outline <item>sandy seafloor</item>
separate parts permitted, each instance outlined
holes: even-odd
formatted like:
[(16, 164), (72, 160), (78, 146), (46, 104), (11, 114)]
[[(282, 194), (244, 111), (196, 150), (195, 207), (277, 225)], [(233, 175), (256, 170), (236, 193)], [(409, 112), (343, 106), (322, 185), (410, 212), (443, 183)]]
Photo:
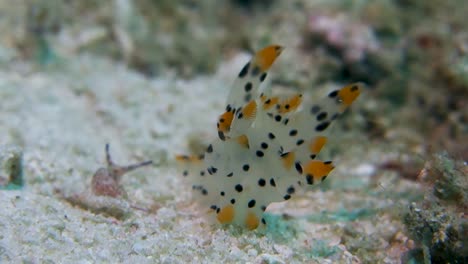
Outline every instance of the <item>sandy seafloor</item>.
[[(376, 173), (375, 165), (386, 157), (399, 155), (384, 146), (367, 146), (365, 137), (341, 136), (336, 137), (349, 146), (334, 158), (337, 167), (330, 176), (326, 188), (310, 191), (291, 201), (268, 207), (268, 228), (251, 232), (235, 227), (222, 227), (210, 221), (205, 212), (196, 206), (176, 169), (174, 155), (189, 152), (189, 142), (206, 142), (215, 137), (215, 119), (222, 109), (228, 89), (237, 71), (247, 59), (248, 55), (239, 55), (232, 61), (223, 63), (217, 74), (184, 81), (173, 75), (149, 79), (113, 61), (84, 54), (75, 57), (61, 58), (58, 64), (41, 70), (26, 61), (2, 65), (0, 72), (0, 146), (17, 146), (22, 148), (25, 184), (21, 190), (0, 190), (0, 263), (364, 263), (371, 259), (386, 263), (397, 263), (408, 242), (399, 212), (411, 197), (417, 187), (390, 174)], [(91, 195), (89, 187), (92, 175), (100, 167), (105, 166), (104, 146), (110, 142), (111, 155), (117, 164), (129, 164), (152, 158), (154, 165), (125, 175), (122, 182), (129, 199), (98, 198)]]

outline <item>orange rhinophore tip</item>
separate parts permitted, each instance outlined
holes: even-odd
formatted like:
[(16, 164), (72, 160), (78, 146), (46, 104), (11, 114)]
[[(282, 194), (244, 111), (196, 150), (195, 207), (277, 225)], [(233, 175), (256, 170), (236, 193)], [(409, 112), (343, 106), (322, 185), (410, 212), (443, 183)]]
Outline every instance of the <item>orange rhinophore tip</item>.
[(249, 141), (248, 137), (244, 134), (245, 135), (242, 135), (237, 138), (237, 142), (241, 145), (246, 148), (249, 148)]
[(316, 160), (312, 160), (303, 168), (304, 174), (305, 176), (306, 174), (306, 179), (308, 184), (313, 184), (319, 181), (320, 180), (324, 180), (325, 178), (334, 168), (333, 164), (330, 162), (325, 162)]
[(257, 52), (253, 60), (254, 66), (258, 66), (261, 72), (262, 71), (263, 72), (268, 70), (274, 62), (279, 55), (280, 55), (284, 48), (282, 46), (276, 45), (270, 45), (261, 50)]
[(245, 118), (249, 119), (254, 118), (256, 114), (257, 106), (255, 100), (251, 100), (243, 109), (242, 112)]
[(234, 115), (233, 111), (227, 111), (224, 113), (219, 117), (217, 125), (218, 129), (219, 132), (226, 133), (230, 131), (231, 126), (234, 116)]
[(267, 110), (278, 103), (279, 99), (278, 97), (273, 97), (271, 98), (267, 98), (263, 103), (263, 109), (266, 110)]
[(323, 136), (317, 136), (312, 140), (310, 145), (309, 148), (311, 153), (317, 155), (326, 143), (327, 141), (327, 137)]
[(350, 106), (355, 99), (359, 96), (362, 85), (355, 83), (356, 84), (351, 84), (344, 87), (339, 90), (338, 95), (343, 104), (345, 108)]
[(291, 168), (294, 163), (295, 159), (295, 153), (293, 152), (289, 152), (287, 153), (283, 153), (281, 157), (283, 162), (283, 166), (288, 170)]
[(295, 95), (283, 101), (280, 110), (279, 108), (279, 113), (287, 113), (295, 110), (298, 108), (302, 101), (302, 95), (300, 94), (296, 95)]

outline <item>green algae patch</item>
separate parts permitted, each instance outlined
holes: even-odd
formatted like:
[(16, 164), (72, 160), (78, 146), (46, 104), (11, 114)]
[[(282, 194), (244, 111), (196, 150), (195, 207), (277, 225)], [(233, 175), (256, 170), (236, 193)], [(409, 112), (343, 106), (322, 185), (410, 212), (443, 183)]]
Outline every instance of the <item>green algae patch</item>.
[(321, 240), (317, 240), (312, 247), (311, 250), (307, 255), (311, 258), (326, 258), (330, 257), (334, 255), (340, 251), (339, 247), (335, 246), (329, 246), (326, 242), (326, 241)]
[(267, 213), (265, 213), (263, 217), (266, 222), (266, 234), (270, 237), (275, 240), (282, 241), (290, 241), (297, 236), (297, 229), (295, 223), (286, 220), (287, 216)]
[(307, 216), (307, 220), (311, 222), (319, 223), (342, 222), (354, 221), (360, 219), (370, 217), (376, 214), (376, 210), (374, 209), (362, 208), (350, 210), (344, 208), (334, 211), (329, 211), (325, 210), (317, 214), (313, 214), (309, 216)]

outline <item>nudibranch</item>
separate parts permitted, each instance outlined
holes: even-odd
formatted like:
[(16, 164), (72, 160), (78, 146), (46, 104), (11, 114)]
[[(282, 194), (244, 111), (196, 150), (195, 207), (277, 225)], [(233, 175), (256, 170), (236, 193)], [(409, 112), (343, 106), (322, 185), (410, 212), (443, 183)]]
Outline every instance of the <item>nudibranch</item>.
[(322, 182), (334, 167), (331, 161), (323, 161), (315, 159), (327, 141), (327, 136), (331, 123), (353, 103), (362, 89), (362, 84), (352, 84), (330, 92), (325, 98), (313, 103), (304, 101), (301, 93), (291, 96), (275, 96), (270, 88), (260, 87), (267, 77), (268, 71), (283, 50), (281, 46), (271, 45), (257, 52), (254, 56), (240, 71), (229, 93), (224, 113), (220, 115), (217, 122), (218, 138), (208, 146), (205, 153), (199, 156), (191, 156), (181, 155), (176, 157), (183, 169), (183, 176), (189, 180), (195, 193), (199, 195), (201, 204), (215, 214), (218, 221), (223, 224), (234, 224), (243, 226), (251, 230), (267, 223), (262, 216), (267, 207), (270, 203), (288, 200), (293, 197), (299, 189)]

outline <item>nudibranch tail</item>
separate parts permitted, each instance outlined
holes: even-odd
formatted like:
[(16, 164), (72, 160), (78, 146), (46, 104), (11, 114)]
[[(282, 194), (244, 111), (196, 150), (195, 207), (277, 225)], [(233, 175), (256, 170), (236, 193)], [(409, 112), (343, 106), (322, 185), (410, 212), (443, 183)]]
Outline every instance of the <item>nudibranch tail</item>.
[(331, 161), (319, 161), (317, 156), (323, 148), (328, 140), (329, 127), (337, 117), (345, 111), (359, 95), (362, 89), (362, 84), (352, 84), (331, 92), (324, 98), (315, 102), (307, 102), (300, 93), (289, 97), (275, 96), (259, 93), (259, 87), (266, 77), (268, 71), (283, 50), (282, 46), (272, 45), (261, 50), (242, 68), (229, 94), (225, 111), (219, 118), (217, 124), (219, 138), (208, 146), (203, 156), (177, 156), (177, 160), (184, 164), (184, 175), (192, 183), (192, 188), (200, 197), (201, 202), (215, 214), (218, 221), (223, 224), (231, 223), (241, 225), (249, 229), (255, 229), (259, 226), (266, 224), (263, 214), (269, 204), (291, 199), (302, 188), (319, 183), (325, 179), (334, 167)]

